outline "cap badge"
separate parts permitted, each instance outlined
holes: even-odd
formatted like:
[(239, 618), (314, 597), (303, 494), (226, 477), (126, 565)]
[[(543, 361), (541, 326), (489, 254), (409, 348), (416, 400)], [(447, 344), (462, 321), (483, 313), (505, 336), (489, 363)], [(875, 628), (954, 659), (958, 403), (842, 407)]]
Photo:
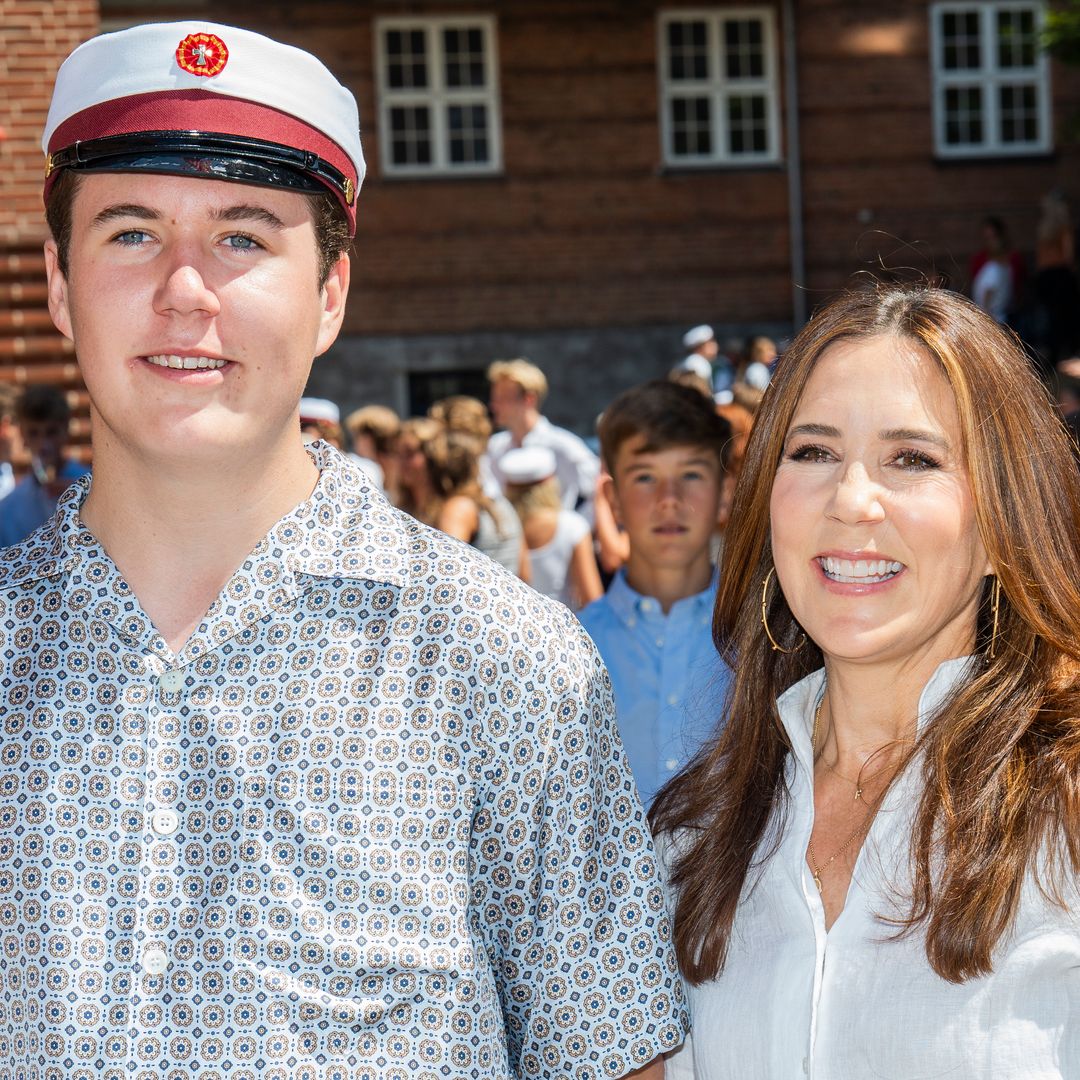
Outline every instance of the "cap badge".
[(221, 38), (214, 34), (206, 33), (193, 33), (184, 38), (179, 44), (176, 50), (176, 60), (179, 67), (184, 71), (192, 75), (209, 77), (218, 75), (225, 68), (229, 55), (228, 49)]

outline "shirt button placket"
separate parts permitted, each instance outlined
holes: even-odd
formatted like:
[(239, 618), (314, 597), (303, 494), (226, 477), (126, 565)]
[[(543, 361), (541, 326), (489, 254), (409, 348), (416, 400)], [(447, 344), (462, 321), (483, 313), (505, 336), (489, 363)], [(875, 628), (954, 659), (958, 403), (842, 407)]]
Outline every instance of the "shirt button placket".
[(143, 924), (138, 960), (142, 976), (140, 984), (144, 992), (155, 996), (164, 990), (171, 963), (171, 949), (176, 930), (172, 925), (172, 897), (162, 891), (164, 883), (179, 883), (179, 853), (176, 835), (182, 822), (174, 804), (180, 792), (179, 715), (186, 674), (184, 670), (166, 670), (155, 679), (147, 743), (147, 772), (144, 802), (144, 835), (142, 869), (143, 894), (139, 901)]

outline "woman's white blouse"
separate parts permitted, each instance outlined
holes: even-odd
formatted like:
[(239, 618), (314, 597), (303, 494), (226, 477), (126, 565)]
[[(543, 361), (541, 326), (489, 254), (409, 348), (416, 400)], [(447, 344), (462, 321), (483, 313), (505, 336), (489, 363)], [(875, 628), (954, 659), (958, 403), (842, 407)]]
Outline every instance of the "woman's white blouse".
[[(845, 1080), (946, 1078), (955, 1080), (1080, 1078), (1080, 911), (1073, 891), (1068, 912), (1046, 902), (1033, 882), (1026, 888), (1013, 933), (997, 947), (993, 974), (956, 985), (941, 979), (929, 966), (921, 933), (889, 941), (890, 927), (877, 916), (898, 911), (894, 884), (907, 881), (907, 843), (918, 794), (919, 769), (910, 769), (895, 783), (875, 820), (855, 866), (844, 910), (826, 933), (823, 907), (804, 859), (813, 819), (811, 723), (825, 676), (820, 670), (792, 687), (777, 703), (794, 748), (786, 773), (792, 796), (779, 847), (754, 888), (744, 893), (736, 915), (726, 967), (719, 978), (689, 990), (693, 1035), (665, 1064), (668, 1080)], [(971, 662), (965, 658), (942, 663), (924, 689), (920, 702), (920, 724), (944, 699)]]

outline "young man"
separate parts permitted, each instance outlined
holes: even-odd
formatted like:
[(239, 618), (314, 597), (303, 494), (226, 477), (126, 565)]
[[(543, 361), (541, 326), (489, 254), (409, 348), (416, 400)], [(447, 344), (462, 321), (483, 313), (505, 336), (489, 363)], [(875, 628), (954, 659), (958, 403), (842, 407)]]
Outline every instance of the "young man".
[(571, 618), (477, 554), (395, 512), (337, 450), (302, 444), (297, 406), (314, 356), (328, 349), (341, 325), (362, 160), (354, 99), (313, 56), (239, 29), (184, 22), (139, 27), (87, 42), (60, 69), (48, 126), (49, 297), (56, 324), (75, 341), (91, 399), (95, 476), (72, 487), (49, 524), (0, 557), (2, 725), (0, 809), (5, 946), (0, 956), (0, 995), (20, 1032), (0, 1039), (0, 1074), (56, 1080), (338, 1080), (463, 1077), (659, 1075), (658, 1055), (681, 1040), (685, 1020), (650, 843), (616, 735), (601, 663)]
[(28, 536), (53, 515), (59, 497), (72, 481), (88, 472), (87, 467), (65, 455), (70, 435), (70, 409), (63, 393), (51, 386), (28, 386), (15, 405), (15, 420), (22, 443), (31, 460), (31, 470), (0, 502), (0, 548), (14, 544)]
[(487, 371), (490, 388), (490, 408), (495, 424), (502, 429), (491, 436), (488, 446), (488, 459), (493, 475), (505, 489), (505, 479), (498, 463), (509, 450), (521, 447), (546, 447), (554, 453), (557, 465), (556, 474), (563, 504), (568, 510), (578, 510), (591, 522), (591, 509), (600, 469), (597, 457), (579, 437), (567, 430), (553, 424), (539, 412), (548, 391), (547, 379), (538, 367), (524, 359), (492, 362)]
[(660, 788), (690, 759), (719, 721), (729, 674), (716, 653), (710, 632), (717, 577), (710, 558), (710, 545), (720, 512), (730, 428), (699, 391), (667, 381), (655, 381), (623, 392), (603, 414), (599, 427), (603, 459), (610, 476), (606, 492), (616, 518), (629, 539), (629, 561), (616, 575), (605, 595), (583, 610), (579, 616), (608, 666), (615, 694), (619, 728), (643, 802), (648, 805)]

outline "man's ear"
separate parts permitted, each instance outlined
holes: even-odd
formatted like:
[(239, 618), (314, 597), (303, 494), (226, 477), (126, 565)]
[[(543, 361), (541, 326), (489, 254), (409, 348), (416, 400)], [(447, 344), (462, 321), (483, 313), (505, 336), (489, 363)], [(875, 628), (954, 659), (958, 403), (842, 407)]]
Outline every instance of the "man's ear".
[(351, 266), (348, 254), (344, 252), (334, 265), (321, 291), (322, 307), (321, 319), (315, 355), (319, 356), (326, 352), (335, 341), (340, 331), (344, 315), (347, 294), (350, 281)]
[(68, 339), (73, 340), (73, 335), (68, 298), (69, 287), (66, 277), (59, 267), (57, 247), (54, 239), (49, 239), (44, 246), (44, 251), (48, 289), (48, 306), (51, 317), (57, 329)]
[(625, 529), (617, 487), (613, 477), (605, 471), (601, 481), (603, 492), (610, 506), (617, 525)]

